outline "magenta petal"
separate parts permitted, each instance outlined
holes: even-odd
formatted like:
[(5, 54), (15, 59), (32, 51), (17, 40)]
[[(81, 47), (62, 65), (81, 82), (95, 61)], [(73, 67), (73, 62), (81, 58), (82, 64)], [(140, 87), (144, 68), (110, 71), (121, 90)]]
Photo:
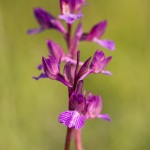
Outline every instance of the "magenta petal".
[(76, 110), (81, 113), (85, 112), (85, 111), (86, 107), (85, 109), (86, 105), (86, 99), (82, 93), (81, 94), (77, 94), (74, 92), (73, 92), (70, 98), (69, 103), (69, 110)]
[(72, 66), (70, 61), (66, 63), (64, 67), (63, 74), (65, 79), (72, 84), (73, 82), (73, 80), (71, 74), (71, 66)]
[(67, 13), (65, 12), (70, 12), (70, 4), (69, 6), (70, 0), (60, 0), (60, 9), (62, 14)]
[(55, 57), (58, 62), (60, 61), (61, 60), (59, 59), (65, 55), (62, 49), (58, 44), (51, 40), (47, 40), (47, 44), (50, 54), (54, 57)]
[(96, 38), (94, 39), (93, 40), (93, 41), (105, 48), (107, 48), (112, 51), (115, 49), (115, 43), (113, 41), (109, 40), (100, 40)]
[(110, 56), (106, 58), (105, 57), (104, 53), (102, 52), (104, 51), (96, 51), (95, 53), (92, 61), (90, 67), (93, 71), (93, 73), (101, 73), (107, 65), (111, 59), (113, 57)]
[(91, 60), (91, 57), (87, 59), (83, 64), (80, 69), (78, 73), (79, 75), (85, 73), (88, 68), (90, 60)]
[(64, 35), (66, 32), (66, 31), (62, 24), (52, 15), (43, 9), (41, 8), (36, 8), (35, 10), (34, 8), (34, 13), (36, 18), (38, 22), (41, 26), (42, 27), (45, 29), (50, 28), (54, 28), (63, 33)]
[(84, 119), (80, 114), (79, 112), (75, 111), (66, 111), (62, 113), (59, 115), (58, 121), (63, 124), (70, 128), (72, 128), (79, 129), (83, 127), (84, 123)]
[(87, 114), (87, 120), (89, 118), (93, 119), (97, 117), (101, 112), (102, 108), (102, 98), (99, 96), (89, 94), (87, 100), (87, 111), (86, 116)]
[(92, 70), (88, 68), (91, 57), (87, 59), (81, 67), (77, 75), (77, 79), (79, 80), (83, 80), (86, 76), (92, 72)]
[(76, 92), (78, 94), (82, 94), (82, 90), (84, 81), (82, 80), (78, 82)]
[(105, 58), (104, 52), (103, 51), (99, 51), (97, 50), (94, 55), (93, 58), (93, 59), (90, 66), (92, 68), (101, 63)]
[(79, 77), (81, 78), (77, 79), (80, 81), (84, 79), (86, 77), (91, 73), (92, 73), (92, 70), (90, 69), (88, 69), (84, 74)]
[(48, 78), (48, 76), (46, 74), (42, 73), (40, 75), (36, 77), (36, 76), (31, 77), (34, 78), (32, 79), (38, 80), (42, 78)]
[(100, 114), (96, 117), (103, 119), (107, 121), (111, 121), (111, 120), (108, 114)]
[(61, 13), (63, 14), (67, 12), (72, 13), (75, 11), (81, 12), (81, 9), (84, 4), (85, 4), (86, 0), (60, 0), (60, 5)]
[(107, 24), (107, 21), (105, 20), (95, 25), (88, 34), (87, 36), (87, 40), (91, 41), (92, 40), (95, 38), (101, 38), (105, 32)]
[(84, 15), (80, 14), (66, 14), (62, 15), (59, 15), (58, 18), (66, 21), (66, 23), (71, 24), (78, 19), (79, 19)]
[(51, 22), (52, 19), (54, 19), (54, 17), (46, 11), (44, 9), (40, 8), (35, 8), (34, 11), (35, 19), (36, 17), (37, 21), (39, 24), (40, 25), (47, 28), (52, 25)]
[(87, 0), (76, 0), (76, 4), (75, 9), (79, 11), (77, 12), (80, 12), (82, 7), (85, 5), (86, 1)]
[(57, 76), (58, 75), (60, 70), (59, 71), (60, 67), (59, 69), (59, 64), (55, 57), (51, 56), (49, 56), (49, 59), (47, 59), (44, 57), (42, 57), (42, 63), (44, 70), (45, 74), (50, 78), (54, 80), (56, 80)]
[(72, 87), (72, 84), (68, 81), (67, 81), (63, 75), (59, 74), (58, 74), (56, 78), (56, 80), (60, 81), (60, 82), (69, 87)]

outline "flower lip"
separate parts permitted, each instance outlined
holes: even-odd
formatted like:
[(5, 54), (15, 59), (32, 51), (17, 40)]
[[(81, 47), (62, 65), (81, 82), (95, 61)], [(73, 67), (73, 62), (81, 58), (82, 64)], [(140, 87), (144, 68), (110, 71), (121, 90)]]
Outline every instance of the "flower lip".
[(68, 127), (71, 128), (79, 129), (83, 127), (84, 125), (84, 118), (83, 117), (79, 112), (75, 111), (66, 111), (62, 112), (59, 116), (58, 120), (61, 124), (62, 123)]
[(63, 15), (58, 15), (58, 18), (63, 20), (67, 22), (65, 23), (71, 24), (75, 22), (76, 20), (81, 18), (82, 16), (83, 18), (83, 14), (65, 14)]

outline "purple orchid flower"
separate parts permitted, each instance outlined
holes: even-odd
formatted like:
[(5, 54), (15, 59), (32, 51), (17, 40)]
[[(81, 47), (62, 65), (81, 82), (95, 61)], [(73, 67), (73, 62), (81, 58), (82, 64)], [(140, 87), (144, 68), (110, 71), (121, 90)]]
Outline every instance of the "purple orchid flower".
[(107, 39), (102, 40), (98, 39), (101, 38), (105, 32), (107, 24), (107, 21), (105, 20), (99, 23), (94, 26), (93, 27), (90, 31), (89, 33), (84, 33), (81, 38), (81, 40), (93, 41), (94, 42), (100, 45), (105, 48), (108, 48), (110, 50), (114, 50), (115, 48), (115, 43), (111, 40), (105, 40)]
[[(60, 0), (60, 9), (61, 13), (57, 18), (64, 20), (67, 24), (66, 30), (63, 25), (52, 15), (43, 9), (39, 8), (34, 9), (34, 14), (37, 21), (40, 27), (36, 29), (32, 29), (28, 30), (28, 34), (35, 34), (47, 29), (54, 29), (60, 32), (63, 36), (67, 45), (67, 52), (62, 49), (60, 45), (53, 41), (48, 39), (46, 42), (48, 47), (49, 54), (50, 56), (48, 58), (42, 57), (42, 63), (38, 67), (39, 70), (42, 70), (42, 73), (38, 76), (32, 77), (37, 80), (47, 78), (58, 81), (64, 84), (68, 89), (68, 101), (69, 109), (61, 113), (58, 118), (58, 121), (68, 127), (66, 137), (65, 150), (70, 150), (70, 145), (71, 137), (74, 129), (78, 129), (75, 130), (76, 148), (80, 147), (82, 150), (81, 139), (80, 135), (81, 130), (77, 130), (83, 127), (86, 120), (98, 118), (103, 119), (107, 121), (111, 121), (111, 120), (108, 114), (102, 114), (102, 100), (101, 96), (91, 94), (90, 92), (86, 98), (86, 91), (83, 91), (84, 78), (90, 74), (97, 74), (99, 73), (104, 74), (111, 75), (111, 72), (105, 69), (112, 57), (106, 57), (103, 51), (97, 50), (94, 55), (92, 60), (90, 56), (86, 61), (82, 62), (80, 60), (80, 52), (78, 49), (79, 42), (83, 40), (95, 42), (105, 48), (107, 48), (111, 51), (115, 49), (115, 45), (113, 41), (105, 39), (101, 39), (105, 32), (106, 31), (107, 21), (105, 20), (94, 25), (88, 33), (83, 33), (81, 21), (80, 20), (77, 26), (73, 38), (72, 35), (73, 23), (77, 20), (79, 20), (83, 15), (81, 11), (83, 6), (86, 2), (86, 0)], [(64, 68), (60, 69), (61, 64), (64, 63)]]
[[(82, 7), (81, 6), (81, 2), (79, 2), (72, 0), (60, 0), (61, 15), (58, 15), (58, 19), (59, 18), (66, 21), (66, 23), (71, 24), (78, 19), (79, 19), (84, 16), (82, 15), (84, 14), (79, 13), (79, 12), (76, 14), (74, 14), (74, 11), (78, 8), (79, 11), (79, 8), (77, 7)], [(79, 4), (80, 6), (78, 6)]]
[(79, 129), (83, 127), (84, 123), (84, 117), (83, 112), (84, 114), (86, 104), (86, 100), (84, 96), (81, 94), (79, 94), (73, 93), (70, 98), (69, 103), (69, 110), (67, 111), (62, 112), (59, 117), (58, 119), (60, 123), (62, 123), (70, 128), (72, 128)]
[(85, 120), (90, 119), (99, 118), (103, 119), (107, 121), (111, 121), (111, 120), (108, 114), (101, 114), (102, 106), (102, 100), (100, 96), (92, 95), (91, 92), (88, 96), (87, 101), (85, 98), (83, 94), (79, 94), (73, 93), (71, 97), (70, 96), (69, 105), (69, 110), (62, 112), (59, 116), (58, 121), (63, 124), (70, 128), (81, 129), (84, 125)]
[[(73, 86), (70, 84), (70, 80), (65, 78), (69, 76), (65, 76), (61, 74), (60, 73), (60, 64), (55, 57), (51, 56), (50, 55), (48, 59), (47, 59), (44, 57), (42, 57), (42, 64), (44, 71), (44, 73), (42, 73), (37, 77), (34, 76), (33, 78), (37, 80), (41, 79), (42, 78), (50, 78), (50, 79), (59, 81), (65, 85), (69, 87)], [(68, 70), (68, 69), (64, 69), (65, 74), (70, 74), (65, 72), (69, 71)]]
[[(99, 73), (105, 74), (108, 75), (112, 75), (112, 73), (108, 70), (104, 70), (107, 65), (112, 58), (111, 56), (110, 56), (106, 58), (105, 57), (104, 53), (102, 52), (104, 51), (99, 51), (97, 50), (94, 55), (92, 60), (91, 63), (90, 62), (91, 57), (86, 60), (81, 67), (76, 76), (76, 80), (78, 81), (82, 80), (88, 75), (92, 73), (96, 74)], [(89, 62), (90, 63), (90, 67), (89, 64)]]
[(36, 19), (40, 26), (40, 27), (41, 28), (33, 29), (28, 30), (28, 34), (35, 34), (47, 29), (52, 29), (52, 28), (57, 30), (63, 34), (65, 37), (66, 33), (66, 30), (60, 22), (54, 17), (49, 13), (45, 11), (46, 10), (40, 8), (36, 8), (35, 10), (34, 8), (34, 14)]

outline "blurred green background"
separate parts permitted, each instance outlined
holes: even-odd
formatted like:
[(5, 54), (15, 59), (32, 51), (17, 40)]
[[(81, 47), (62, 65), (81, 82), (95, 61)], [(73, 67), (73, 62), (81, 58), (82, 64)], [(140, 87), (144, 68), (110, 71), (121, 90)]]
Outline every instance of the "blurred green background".
[[(102, 48), (98, 44), (82, 42), (79, 47), (83, 61), (88, 57), (93, 55), (96, 49), (103, 49), (107, 56), (113, 55), (113, 59), (107, 68), (114, 74), (111, 77), (103, 75), (91, 75), (86, 78), (84, 88), (94, 94), (100, 94), (103, 99), (103, 113), (109, 113), (113, 121), (109, 123), (105, 121), (96, 119), (87, 121), (83, 130), (83, 144), (85, 150), (150, 150), (150, 123), (149, 119), (150, 111), (150, 37), (150, 12), (149, 8), (150, 4), (150, 0), (94, 0), (92, 1), (88, 0), (88, 5), (83, 8), (84, 17), (83, 22), (84, 31), (88, 31), (96, 23), (104, 19), (108, 19), (108, 27), (104, 38), (115, 40), (117, 46), (115, 51), (111, 52)], [(48, 52), (45, 40), (49, 38), (55, 41), (65, 49), (67, 49), (63, 39), (58, 32), (52, 30), (48, 30), (39, 34), (30, 36), (26, 34), (27, 29), (31, 28), (38, 27), (33, 14), (33, 8), (38, 7), (42, 7), (56, 16), (59, 14), (59, 2), (55, 0), (32, 0), (28, 1), (24, 0), (0, 0), (0, 150), (63, 150), (64, 142), (66, 131), (66, 127), (58, 123), (57, 118), (59, 113), (67, 109), (67, 88), (60, 83), (47, 79), (35, 81), (31, 77), (40, 73), (35, 67), (41, 62), (41, 56), (47, 56)], [(74, 149), (74, 145), (72, 141), (72, 149)]]

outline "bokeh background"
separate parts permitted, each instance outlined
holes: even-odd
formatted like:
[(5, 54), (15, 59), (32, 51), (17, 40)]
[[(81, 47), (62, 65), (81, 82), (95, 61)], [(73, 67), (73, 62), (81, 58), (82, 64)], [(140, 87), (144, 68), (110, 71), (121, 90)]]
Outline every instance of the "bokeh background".
[[(104, 19), (108, 19), (108, 27), (104, 38), (113, 39), (116, 43), (116, 50), (112, 52), (102, 48), (98, 44), (84, 42), (79, 45), (79, 49), (81, 50), (82, 60), (84, 60), (88, 57), (93, 55), (96, 49), (103, 49), (107, 56), (112, 55), (113, 59), (107, 68), (114, 74), (111, 77), (103, 75), (91, 75), (86, 78), (84, 88), (88, 91), (101, 95), (103, 99), (103, 113), (109, 113), (113, 122), (108, 122), (98, 119), (87, 121), (83, 130), (83, 144), (85, 150), (150, 150), (150, 123), (149, 119), (150, 113), (150, 21), (149, 0), (94, 0), (92, 1), (88, 0), (88, 5), (83, 8), (84, 17), (83, 22), (84, 31), (88, 31), (96, 23)], [(59, 33), (53, 30), (48, 30), (39, 34), (30, 36), (26, 34), (27, 29), (39, 26), (33, 16), (33, 8), (42, 7), (56, 16), (59, 14), (59, 1), (53, 0), (32, 0), (28, 1), (24, 0), (0, 0), (0, 150), (63, 150), (66, 131), (66, 127), (58, 123), (57, 118), (59, 113), (67, 109), (67, 88), (60, 83), (47, 79), (35, 81), (31, 77), (40, 73), (35, 67), (41, 62), (41, 56), (47, 56), (48, 52), (45, 41), (49, 38), (55, 41), (59, 44), (66, 50), (66, 46), (63, 39)], [(72, 149), (74, 149), (74, 144), (72, 141)]]

